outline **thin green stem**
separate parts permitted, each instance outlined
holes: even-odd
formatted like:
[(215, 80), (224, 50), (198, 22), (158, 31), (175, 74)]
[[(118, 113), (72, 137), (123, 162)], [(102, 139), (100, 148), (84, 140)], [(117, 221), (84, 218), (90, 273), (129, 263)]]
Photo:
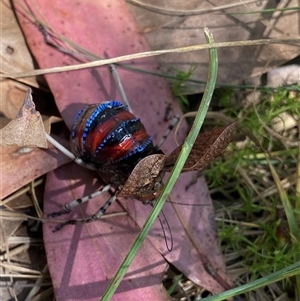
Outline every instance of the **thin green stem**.
[[(207, 112), (215, 86), (217, 77), (218, 63), (217, 51), (214, 47), (209, 50), (209, 68), (208, 81), (198, 113), (196, 117), (192, 128), (182, 147), (181, 152), (176, 162), (173, 170), (161, 194), (143, 228), (137, 237), (130, 251), (124, 260), (120, 268), (113, 279), (110, 285), (104, 294), (101, 300), (106, 301), (110, 300), (123, 278), (139, 249), (146, 238), (150, 229), (158, 216), (178, 177), (188, 157), (194, 143), (198, 135)], [(214, 41), (212, 35), (206, 27), (204, 31), (208, 43), (213, 45)]]

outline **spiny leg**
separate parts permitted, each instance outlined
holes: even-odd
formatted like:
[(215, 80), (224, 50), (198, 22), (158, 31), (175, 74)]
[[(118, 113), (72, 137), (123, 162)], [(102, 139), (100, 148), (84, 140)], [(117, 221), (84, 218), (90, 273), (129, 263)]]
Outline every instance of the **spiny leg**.
[(114, 193), (115, 194), (108, 199), (108, 200), (95, 214), (88, 218), (82, 219), (75, 219), (69, 220), (64, 223), (62, 223), (55, 227), (56, 228), (52, 231), (55, 232), (56, 232), (60, 230), (67, 225), (74, 225), (78, 223), (89, 223), (97, 220), (101, 218), (112, 203), (116, 200), (117, 196), (117, 192), (118, 193), (120, 189), (119, 189)]
[(52, 217), (54, 218), (62, 215), (67, 214), (74, 208), (85, 202), (89, 201), (89, 200), (94, 198), (109, 190), (111, 188), (111, 184), (105, 185), (102, 189), (95, 192), (87, 196), (77, 199), (65, 204), (62, 210), (48, 214), (48, 217)]
[(172, 121), (165, 132), (161, 139), (155, 147), (156, 150), (160, 149), (160, 148), (167, 138), (171, 132), (178, 123), (180, 118), (179, 119), (179, 115), (175, 115)]

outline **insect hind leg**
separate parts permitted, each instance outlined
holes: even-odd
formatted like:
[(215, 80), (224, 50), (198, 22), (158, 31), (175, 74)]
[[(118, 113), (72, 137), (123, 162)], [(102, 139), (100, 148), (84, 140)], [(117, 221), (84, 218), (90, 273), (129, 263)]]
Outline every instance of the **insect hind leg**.
[(48, 214), (48, 217), (52, 217), (54, 218), (62, 215), (67, 214), (74, 208), (85, 202), (89, 201), (89, 200), (94, 198), (109, 190), (111, 188), (111, 184), (105, 185), (102, 189), (95, 192), (89, 195), (82, 198), (77, 199), (65, 204), (62, 210)]
[(161, 139), (155, 147), (156, 150), (160, 149), (160, 148), (167, 138), (171, 132), (175, 127), (178, 123), (180, 119), (179, 115), (175, 115), (173, 118), (172, 122), (169, 125), (167, 129)]
[(60, 230), (66, 226), (67, 225), (74, 225), (80, 223), (88, 223), (93, 222), (99, 219), (104, 215), (106, 211), (115, 200), (116, 200), (117, 196), (117, 190), (106, 202), (97, 212), (90, 217), (89, 218), (77, 219), (72, 219), (60, 224), (54, 228), (53, 232), (56, 232)]

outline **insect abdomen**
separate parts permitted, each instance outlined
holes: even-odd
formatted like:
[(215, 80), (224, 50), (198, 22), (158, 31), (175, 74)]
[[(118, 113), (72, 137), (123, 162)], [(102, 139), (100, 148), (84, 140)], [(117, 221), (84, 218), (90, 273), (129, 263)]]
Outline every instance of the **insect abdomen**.
[(148, 155), (153, 149), (152, 137), (148, 135), (141, 121), (128, 111), (126, 107), (122, 103), (115, 101), (111, 101), (100, 104), (89, 105), (79, 112), (75, 120), (71, 133), (71, 146), (72, 152), (86, 162), (101, 166), (102, 165), (108, 165), (117, 163), (128, 164), (134, 164), (140, 159)]

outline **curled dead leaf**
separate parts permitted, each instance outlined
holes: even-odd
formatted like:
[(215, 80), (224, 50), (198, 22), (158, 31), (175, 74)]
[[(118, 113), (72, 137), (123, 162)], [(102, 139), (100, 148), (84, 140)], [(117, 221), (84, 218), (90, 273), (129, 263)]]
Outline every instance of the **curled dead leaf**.
[[(218, 157), (223, 153), (230, 142), (235, 132), (236, 126), (235, 122), (227, 126), (214, 128), (213, 130), (209, 131), (199, 134), (191, 151), (188, 159), (186, 162), (182, 172), (201, 170), (206, 166), (214, 159)], [(171, 171), (174, 165), (181, 150), (182, 145), (180, 145), (167, 157), (163, 171)]]
[(0, 132), (0, 145), (3, 146), (13, 145), (24, 146), (32, 146), (44, 148), (47, 148), (47, 142), (43, 123), (42, 118), (39, 112), (35, 110), (35, 105), (32, 99), (31, 90), (29, 88), (25, 97), (24, 103), (19, 112), (17, 116), (3, 128)]
[(45, 132), (49, 134), (51, 129), (51, 125), (55, 123), (63, 121), (61, 120), (63, 119), (55, 116), (44, 116), (43, 114), (42, 119), (43, 117), (43, 122), (45, 130)]
[[(179, 145), (168, 157), (163, 154), (155, 154), (147, 156), (138, 163), (131, 173), (118, 196), (123, 197), (134, 197), (142, 201), (154, 199), (158, 197), (163, 187), (162, 179), (164, 175), (164, 172), (169, 172), (173, 167), (181, 150), (182, 145)], [(214, 128), (213, 130), (202, 133), (198, 136), (187, 160), (182, 172), (201, 170), (213, 160), (222, 154), (232, 139), (237, 125), (234, 123), (227, 126)]]
[(134, 197), (140, 200), (146, 200), (155, 199), (159, 194), (162, 188), (162, 179), (163, 175), (162, 171), (166, 158), (165, 154), (154, 154), (146, 157), (139, 162), (133, 170), (119, 194), (118, 196), (123, 197)]

